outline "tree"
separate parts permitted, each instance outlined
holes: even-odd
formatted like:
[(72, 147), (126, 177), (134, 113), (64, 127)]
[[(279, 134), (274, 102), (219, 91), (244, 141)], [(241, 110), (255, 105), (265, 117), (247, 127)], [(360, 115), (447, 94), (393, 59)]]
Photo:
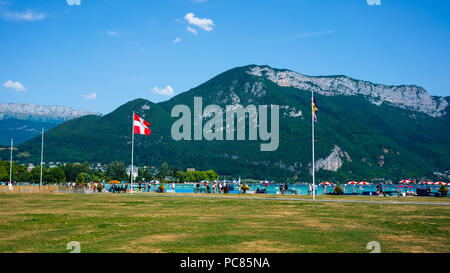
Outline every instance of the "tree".
[(3, 181), (9, 181), (9, 168), (7, 166), (7, 162), (5, 161), (0, 161), (0, 180)]
[(47, 172), (43, 178), (43, 181), (47, 181), (45, 182), (53, 184), (57, 182), (57, 180), (53, 175), (52, 173), (48, 172)]
[(208, 177), (207, 180), (216, 180), (218, 176), (218, 175), (215, 171), (211, 170), (207, 170), (209, 171), (205, 171), (205, 173), (207, 176)]
[(66, 177), (64, 172), (62, 168), (58, 167), (54, 167), (49, 170), (49, 174), (51, 174), (55, 180), (55, 182), (60, 182), (58, 183), (64, 182), (66, 181)]
[(76, 178), (79, 173), (84, 173), (82, 172), (89, 173), (90, 171), (89, 167), (87, 163), (86, 161), (85, 163), (81, 164), (68, 163), (64, 166), (62, 168), (64, 172), (67, 181), (75, 181)]
[(18, 166), (17, 167), (18, 171), (17, 178), (16, 180), (20, 182), (29, 182), (31, 178), (31, 175), (29, 171), (28, 173), (27, 167), (24, 165), (20, 165)]
[(109, 163), (107, 167), (107, 174), (105, 174), (113, 180), (120, 180), (118, 181), (126, 180), (127, 178), (126, 168), (124, 162), (114, 161), (110, 163)]
[(144, 171), (142, 167), (138, 167), (138, 175), (136, 181), (139, 182), (143, 181), (145, 179), (144, 176)]
[(94, 176), (89, 173), (84, 172), (82, 173), (85, 178), (86, 182), (90, 182), (94, 181)]
[(146, 181), (150, 181), (154, 179), (154, 178), (150, 170), (151, 169), (147, 167), (147, 168), (144, 169), (144, 175), (143, 173), (144, 178)]
[(181, 182), (187, 181), (190, 182), (198, 182), (204, 180), (208, 180), (210, 181), (215, 180), (219, 177), (218, 176), (216, 172), (212, 170), (207, 170), (209, 171), (196, 171), (182, 172), (178, 172), (176, 176), (179, 180)]
[(0, 180), (3, 181), (9, 181), (9, 175), (6, 170), (7, 169), (0, 169)]
[(83, 173), (79, 173), (76, 178), (75, 181), (76, 184), (80, 185), (85, 183), (86, 181), (86, 179)]
[(86, 161), (85, 161), (81, 164), (80, 165), (81, 171), (86, 173), (90, 172), (90, 170), (89, 163)]
[(170, 167), (169, 175), (173, 177), (176, 177), (178, 172), (179, 172), (179, 171), (178, 167), (174, 166), (175, 167)]
[(100, 181), (107, 180), (106, 174), (105, 172), (97, 171), (93, 173), (93, 178), (94, 176), (95, 180)]
[[(41, 168), (42, 167), (38, 166), (34, 168), (33, 168), (31, 172), (31, 182), (36, 183), (40, 183), (40, 172)], [(45, 166), (43, 166), (42, 171), (42, 177), (44, 183), (48, 170), (47, 172), (47, 170)]]
[(167, 162), (164, 162), (161, 166), (161, 171), (160, 169), (159, 178), (162, 180), (160, 181), (164, 181), (165, 177), (167, 177), (169, 172), (168, 169), (169, 169), (168, 166)]
[[(5, 181), (9, 181), (10, 177), (10, 162), (6, 161), (1, 161), (0, 164), (0, 180)], [(18, 177), (19, 169), (17, 165), (13, 162), (12, 167), (12, 180), (14, 181), (18, 181)]]

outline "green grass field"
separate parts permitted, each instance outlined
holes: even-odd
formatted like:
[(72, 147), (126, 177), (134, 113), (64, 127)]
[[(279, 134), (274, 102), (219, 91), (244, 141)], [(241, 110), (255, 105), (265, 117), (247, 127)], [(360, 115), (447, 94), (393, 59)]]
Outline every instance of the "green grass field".
[[(78, 241), (81, 245), (81, 252), (370, 252), (365, 248), (369, 241), (379, 241), (382, 252), (450, 252), (450, 206), (431, 205), (345, 203), (310, 202), (275, 200), (257, 200), (189, 197), (152, 194), (143, 195), (107, 194), (0, 194), (0, 252), (70, 252), (65, 248), (69, 241)], [(444, 202), (449, 199), (427, 198), (391, 198), (342, 196), (338, 198), (349, 200), (381, 200), (433, 202)]]

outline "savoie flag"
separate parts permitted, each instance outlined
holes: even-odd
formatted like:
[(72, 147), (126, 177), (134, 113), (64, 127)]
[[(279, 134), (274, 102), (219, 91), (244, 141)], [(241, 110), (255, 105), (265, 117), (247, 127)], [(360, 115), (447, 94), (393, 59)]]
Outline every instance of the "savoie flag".
[(151, 134), (151, 130), (149, 128), (150, 124), (141, 117), (136, 114), (134, 114), (134, 119), (133, 123), (134, 129), (134, 134), (138, 134), (147, 135), (147, 136)]
[(318, 109), (315, 97), (313, 96), (312, 95), (311, 101), (312, 113), (314, 121), (315, 122), (317, 122), (317, 118), (316, 114), (318, 111)]

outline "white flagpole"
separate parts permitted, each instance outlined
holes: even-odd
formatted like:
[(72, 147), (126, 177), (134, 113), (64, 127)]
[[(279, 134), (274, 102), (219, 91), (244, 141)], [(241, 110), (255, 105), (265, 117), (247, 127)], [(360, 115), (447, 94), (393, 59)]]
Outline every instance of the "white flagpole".
[[(314, 155), (315, 151), (314, 142), (314, 111), (313, 107), (311, 107), (312, 117), (312, 163), (313, 187), (313, 200), (315, 200), (315, 162)], [(313, 90), (312, 88), (312, 91), (311, 106), (313, 102)]]
[(10, 185), (12, 185), (12, 163), (13, 147), (13, 139), (11, 139), (11, 151), (10, 155), (11, 153), (10, 160)]
[(40, 171), (40, 187), (42, 186), (42, 182), (43, 166), (43, 152), (44, 136), (44, 128), (42, 128), (42, 133), (41, 150), (41, 154)]
[(134, 172), (134, 159), (133, 161), (134, 155), (134, 117), (135, 113), (133, 110), (132, 117), (132, 145), (131, 162), (131, 168), (130, 172), (131, 176), (131, 185), (130, 194), (132, 195), (133, 188)]

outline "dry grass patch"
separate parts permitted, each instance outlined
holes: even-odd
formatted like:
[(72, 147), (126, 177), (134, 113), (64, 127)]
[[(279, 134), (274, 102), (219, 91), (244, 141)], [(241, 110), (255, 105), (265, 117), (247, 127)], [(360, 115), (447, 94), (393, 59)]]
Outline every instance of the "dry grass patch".
[(380, 241), (389, 246), (397, 252), (412, 253), (428, 253), (449, 252), (450, 250), (449, 240), (437, 240), (433, 238), (427, 237), (422, 237), (410, 235), (388, 235), (383, 235), (380, 239)]
[(303, 227), (315, 229), (326, 230), (332, 230), (336, 228), (336, 225), (330, 225), (332, 224), (322, 222), (320, 219), (310, 218), (305, 218), (303, 219), (294, 221), (290, 221), (289, 223), (298, 227)]
[(229, 248), (234, 252), (240, 252), (261, 253), (282, 253), (302, 250), (304, 247), (299, 245), (276, 242), (267, 240), (257, 240), (253, 241), (243, 242), (235, 245), (231, 245)]
[(132, 244), (156, 244), (162, 242), (170, 242), (179, 240), (188, 237), (188, 234), (182, 233), (168, 233), (164, 234), (156, 234), (141, 236), (137, 239), (134, 241), (130, 243)]

